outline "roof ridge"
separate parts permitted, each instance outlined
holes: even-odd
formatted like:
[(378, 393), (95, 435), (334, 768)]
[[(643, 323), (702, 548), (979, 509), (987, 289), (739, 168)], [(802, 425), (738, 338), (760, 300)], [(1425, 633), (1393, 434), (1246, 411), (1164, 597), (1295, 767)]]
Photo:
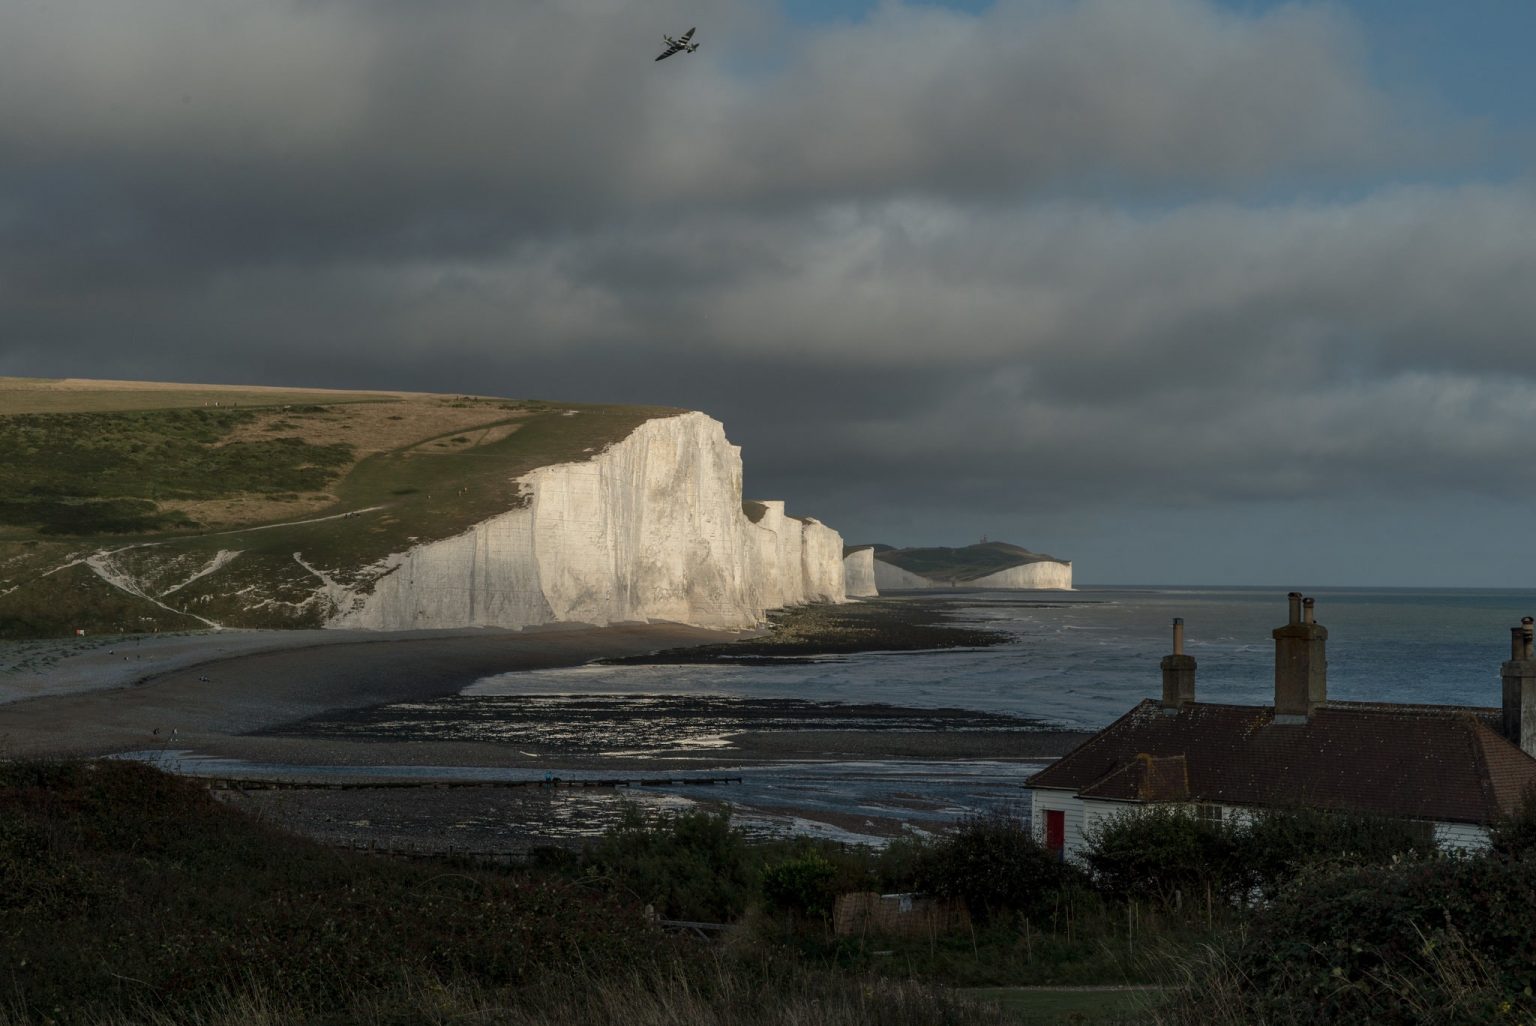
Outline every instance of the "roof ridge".
[[(1524, 761), (1529, 772), (1536, 763), (1536, 756), (1524, 749), (1485, 721), (1475, 720), (1475, 735), (1479, 741), (1480, 755), (1485, 761), (1487, 786), (1491, 792), (1491, 803), (1494, 811), (1489, 821), (1505, 816), (1508, 811), (1504, 805), (1499, 790), (1489, 746), (1496, 745), (1513, 753), (1517, 761)], [(1515, 790), (1521, 795), (1536, 779), (1536, 772)], [(1498, 778), (1503, 779), (1507, 774), (1500, 772)]]
[(1467, 737), (1469, 746), (1472, 750), (1474, 769), (1480, 790), (1483, 794), (1485, 809), (1490, 808), (1501, 811), (1493, 779), (1492, 767), (1486, 749), (1487, 740), (1483, 735), (1490, 729), (1478, 721), (1471, 718), (1471, 728)]
[(1322, 704), (1324, 708), (1330, 708), (1338, 711), (1379, 712), (1395, 712), (1425, 714), (1439, 714), (1452, 715), (1466, 713), (1477, 715), (1498, 712), (1501, 707), (1424, 703), (1403, 703), (1380, 701), (1330, 700)]
[[(1024, 786), (1029, 787), (1035, 786), (1033, 782), (1040, 777), (1048, 774), (1055, 768), (1071, 759), (1094, 742), (1110, 733), (1121, 724), (1137, 714), (1150, 704), (1156, 704), (1156, 699), (1144, 698), (1104, 728), (1090, 735), (1042, 769), (1024, 780)], [(1052, 786), (1046, 783), (1046, 787)]]

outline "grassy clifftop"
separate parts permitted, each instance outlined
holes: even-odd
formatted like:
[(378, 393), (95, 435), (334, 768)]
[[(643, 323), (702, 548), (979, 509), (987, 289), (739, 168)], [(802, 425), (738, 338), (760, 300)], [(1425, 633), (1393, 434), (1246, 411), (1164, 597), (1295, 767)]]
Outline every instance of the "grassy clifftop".
[(670, 408), (566, 404), (472, 396), (0, 378), (0, 637), (63, 634), (75, 629), (127, 631), (210, 626), (313, 626), (325, 613), (314, 599), (317, 584), (353, 584), (360, 569), (412, 544), (448, 537), (520, 503), (516, 478), (540, 466), (587, 459), (653, 418), (682, 412)]

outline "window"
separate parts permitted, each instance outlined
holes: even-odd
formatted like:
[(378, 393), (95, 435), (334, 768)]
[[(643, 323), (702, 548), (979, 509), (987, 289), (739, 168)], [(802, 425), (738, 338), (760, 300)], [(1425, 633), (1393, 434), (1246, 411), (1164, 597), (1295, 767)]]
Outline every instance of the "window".
[(1219, 823), (1223, 822), (1223, 809), (1220, 805), (1208, 804), (1199, 804), (1194, 807), (1197, 819), (1208, 822)]

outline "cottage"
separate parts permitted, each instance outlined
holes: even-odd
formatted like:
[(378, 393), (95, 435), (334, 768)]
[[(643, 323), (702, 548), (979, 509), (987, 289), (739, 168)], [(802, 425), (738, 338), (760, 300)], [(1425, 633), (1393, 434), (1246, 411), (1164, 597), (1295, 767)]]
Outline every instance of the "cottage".
[(1328, 701), (1325, 647), (1328, 630), (1316, 622), (1314, 600), (1291, 592), (1288, 624), (1276, 629), (1275, 700), (1272, 706), (1243, 706), (1195, 701), (1196, 660), (1183, 652), (1183, 623), (1173, 620), (1173, 653), (1162, 660), (1162, 700), (1148, 699), (1027, 782), (1032, 791), (1032, 820), (1038, 839), (1069, 858), (1079, 855), (1085, 834), (1108, 817), (1148, 803), (1176, 803), (1193, 808), (1199, 815), (1222, 819), (1261, 810), (1306, 807), (1398, 817), (1421, 825), (1426, 834), (1444, 848), (1476, 848), (1487, 844), (1489, 823), (1516, 808), (1527, 788), (1536, 786), (1536, 658), (1531, 617), (1512, 630), (1512, 658), (1503, 665), (1503, 702), (1499, 707), (1437, 706)]

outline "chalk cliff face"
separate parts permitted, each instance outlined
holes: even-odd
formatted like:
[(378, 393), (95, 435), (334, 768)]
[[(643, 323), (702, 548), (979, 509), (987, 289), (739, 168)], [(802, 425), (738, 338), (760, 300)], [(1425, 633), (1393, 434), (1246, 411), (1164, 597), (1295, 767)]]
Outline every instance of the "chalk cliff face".
[(865, 546), (850, 551), (844, 556), (843, 565), (845, 591), (848, 597), (871, 597), (879, 594), (876, 578), (876, 566), (873, 546)]
[(924, 590), (947, 586), (910, 572), (878, 559), (873, 559), (876, 586), (880, 592), (899, 590)]
[(1071, 562), (1041, 561), (1010, 568), (967, 582), (966, 587), (989, 588), (1058, 589), (1070, 590), (1072, 586), (1072, 567)]
[(948, 589), (953, 587), (980, 589), (1072, 589), (1072, 565), (1070, 561), (1048, 559), (1007, 568), (987, 575), (953, 581), (934, 579), (914, 573), (875, 557), (873, 561), (875, 586), (881, 591)]
[(628, 621), (664, 620), (718, 628), (747, 628), (761, 623), (766, 609), (813, 601), (845, 601), (841, 536), (817, 521), (786, 516), (783, 502), (742, 503), (740, 450), (727, 441), (722, 424), (698, 412), (651, 420), (588, 461), (541, 467), (520, 479), (527, 504), (478, 524), (462, 534), (395, 553), (378, 566), (373, 580), (340, 596), (326, 627), (405, 629), (493, 626), (510, 627), (566, 621), (600, 624)]

